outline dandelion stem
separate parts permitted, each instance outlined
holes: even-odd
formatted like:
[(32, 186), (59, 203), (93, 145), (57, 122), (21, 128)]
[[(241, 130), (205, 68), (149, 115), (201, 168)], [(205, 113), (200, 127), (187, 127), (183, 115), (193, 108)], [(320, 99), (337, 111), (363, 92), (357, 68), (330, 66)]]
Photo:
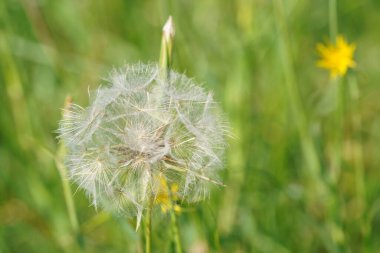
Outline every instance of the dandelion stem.
[[(354, 149), (355, 153), (354, 155), (355, 159), (355, 171), (356, 187), (357, 197), (363, 201), (363, 204), (365, 204), (365, 185), (364, 174), (363, 149), (361, 133), (360, 132), (362, 128), (362, 119), (360, 114), (352, 114), (352, 120), (353, 128), (357, 137), (358, 146)], [(356, 104), (358, 102), (360, 95), (360, 91), (357, 82), (356, 77), (351, 77), (348, 81), (349, 92), (352, 104)]]
[[(351, 120), (352, 124), (353, 133), (352, 134), (351, 148), (352, 156), (354, 160), (353, 164), (354, 168), (355, 188), (356, 202), (360, 224), (365, 224), (365, 220), (364, 213), (366, 209), (366, 199), (365, 176), (365, 172), (364, 174), (365, 167), (363, 159), (364, 151), (363, 153), (362, 135), (361, 137), (362, 125), (362, 118), (360, 112), (352, 112)], [(357, 80), (355, 76), (348, 78), (348, 88), (350, 99), (351, 111), (353, 107), (357, 107), (357, 104), (360, 97), (360, 90), (358, 86)], [(366, 228), (361, 225), (360, 226), (357, 231), (362, 231), (363, 235), (363, 241), (367, 242), (370, 237), (368, 231), (368, 227)]]
[(153, 199), (151, 196), (149, 206), (146, 212), (145, 217), (144, 227), (145, 243), (145, 253), (151, 253), (151, 243), (152, 245), (151, 230), (152, 211), (153, 203)]
[[(75, 208), (74, 200), (73, 200), (71, 188), (69, 182), (67, 178), (66, 169), (63, 164), (60, 160), (61, 155), (59, 154), (62, 153), (58, 151), (58, 155), (55, 159), (55, 163), (60, 176), (61, 182), (62, 184), (64, 197), (66, 205), (70, 223), (73, 232), (77, 243), (80, 249), (82, 250), (83, 246), (81, 242), (82, 240), (78, 221), (76, 213)], [(62, 150), (62, 145), (58, 150)]]
[[(62, 161), (65, 154), (65, 146), (61, 143), (58, 147), (54, 160), (60, 176), (63, 189), (63, 192), (69, 217), (70, 223), (78, 245), (81, 250), (83, 249), (83, 244), (79, 225), (75, 209), (75, 206), (71, 189), (69, 182), (67, 178), (67, 171)], [(64, 108), (68, 114), (67, 109), (71, 106), (72, 100), (71, 96), (67, 96), (65, 101)]]
[(72, 192), (68, 181), (66, 178), (66, 171), (64, 167), (60, 162), (56, 161), (56, 165), (58, 169), (60, 176), (63, 189), (64, 196), (68, 212), (70, 223), (74, 232), (78, 232), (79, 231), (79, 227), (77, 217), (76, 215), (74, 202), (72, 196)]
[(175, 245), (176, 253), (182, 253), (182, 245), (180, 236), (179, 231), (179, 227), (174, 209), (173, 206), (170, 210), (171, 223), (173, 235)]
[(333, 145), (333, 154), (332, 156), (330, 178), (331, 183), (336, 184), (339, 178), (340, 172), (341, 172), (342, 160), (343, 133), (344, 123), (343, 125), (345, 110), (345, 83), (342, 78), (338, 78), (330, 81), (330, 85), (334, 85), (336, 89), (335, 100), (336, 98), (336, 111), (333, 117), (333, 139), (332, 137)]
[[(174, 28), (173, 24), (172, 17), (170, 16), (164, 26), (162, 36), (160, 56), (159, 62), (159, 66), (161, 70), (161, 75), (164, 80), (169, 80), (170, 69), (172, 62), (173, 38), (174, 40)], [(176, 247), (176, 252), (181, 252), (181, 246), (179, 236), (178, 227), (174, 210), (172, 207), (172, 200), (170, 199), (171, 203), (170, 208), (170, 212), (171, 222), (174, 240)], [(170, 189), (167, 190), (170, 196)]]
[(171, 189), (170, 189), (169, 185), (167, 185), (167, 189), (170, 203), (169, 208), (170, 215), (171, 221), (171, 225), (172, 229), (173, 237), (175, 248), (176, 253), (182, 253), (182, 244), (180, 235), (179, 231), (179, 227), (175, 211), (174, 206), (175, 205), (174, 202)]
[(334, 44), (336, 39), (338, 31), (337, 11), (337, 0), (329, 0), (329, 29), (330, 39)]
[[(337, 181), (340, 173), (342, 161), (342, 145), (343, 137), (342, 133), (344, 113), (344, 83), (342, 78), (338, 77), (335, 79), (331, 79), (330, 85), (337, 86), (336, 97), (336, 102), (337, 108), (336, 113), (334, 116), (334, 122), (335, 124), (334, 129), (335, 129), (333, 146), (334, 150), (334, 154), (332, 157), (331, 172), (330, 179), (334, 185)], [(337, 9), (337, 0), (329, 0), (329, 29), (330, 39), (331, 43), (335, 44), (338, 32)]]
[[(175, 32), (174, 28), (174, 24), (171, 16), (170, 16), (164, 26), (163, 29), (161, 48), (160, 56), (159, 65), (161, 69), (161, 74), (163, 79), (168, 81), (170, 78), (170, 68), (172, 64), (172, 55), (174, 38)], [(171, 223), (174, 240), (175, 247), (177, 253), (182, 253), (182, 246), (180, 237), (179, 232), (178, 222), (177, 221), (170, 189), (167, 189), (170, 197), (170, 210)]]
[(315, 190), (318, 192), (323, 191), (324, 186), (320, 177), (321, 170), (318, 156), (313, 139), (309, 132), (307, 119), (303, 107), (296, 81), (295, 72), (293, 68), (293, 62), (290, 51), (290, 44), (287, 26), (287, 22), (283, 8), (283, 4), (282, 0), (273, 0), (273, 4), (275, 9), (276, 22), (280, 35), (280, 49), (282, 56), (286, 89), (291, 109), (296, 126), (298, 130), (302, 149), (308, 172), (307, 174), (312, 188), (315, 188), (311, 191), (314, 195)]

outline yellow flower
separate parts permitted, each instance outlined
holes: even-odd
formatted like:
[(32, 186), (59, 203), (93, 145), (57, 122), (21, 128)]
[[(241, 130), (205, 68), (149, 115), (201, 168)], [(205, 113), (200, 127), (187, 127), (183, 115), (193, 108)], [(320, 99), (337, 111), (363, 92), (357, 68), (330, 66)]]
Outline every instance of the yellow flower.
[(178, 190), (178, 184), (174, 183), (169, 187), (166, 180), (164, 176), (160, 176), (160, 182), (159, 191), (155, 199), (154, 203), (160, 205), (162, 212), (165, 213), (169, 210), (173, 209), (174, 211), (178, 213), (181, 211), (181, 207), (177, 204), (173, 203), (178, 200), (179, 200)]
[(317, 63), (317, 67), (324, 68), (330, 70), (330, 74), (332, 78), (339, 76), (344, 76), (346, 73), (348, 68), (353, 68), (357, 65), (353, 59), (353, 55), (356, 48), (356, 44), (348, 44), (343, 36), (338, 36), (335, 45), (331, 43), (327, 45), (321, 43), (317, 44), (317, 50), (321, 58)]

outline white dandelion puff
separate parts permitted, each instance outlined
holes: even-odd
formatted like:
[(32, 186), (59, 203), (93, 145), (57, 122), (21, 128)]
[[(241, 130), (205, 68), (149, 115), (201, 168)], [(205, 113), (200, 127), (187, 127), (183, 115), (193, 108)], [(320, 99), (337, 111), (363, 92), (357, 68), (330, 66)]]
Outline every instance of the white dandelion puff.
[(213, 96), (184, 75), (171, 71), (169, 81), (161, 78), (159, 66), (152, 64), (135, 64), (113, 71), (107, 80), (107, 84), (97, 90), (89, 106), (85, 108), (74, 104), (64, 110), (63, 117), (59, 125), (59, 137), (64, 143), (68, 151), (66, 162), (71, 179), (77, 183), (80, 188), (86, 191), (95, 207), (100, 206), (108, 210), (116, 210), (121, 213), (136, 215), (139, 224), (143, 211), (151, 199), (157, 199), (162, 193), (161, 185), (163, 180), (170, 185), (176, 184), (176, 196), (180, 196), (181, 201), (192, 203), (208, 197), (210, 185), (222, 185), (217, 173), (223, 168), (223, 155), (225, 148), (225, 137), (228, 133), (228, 127)]

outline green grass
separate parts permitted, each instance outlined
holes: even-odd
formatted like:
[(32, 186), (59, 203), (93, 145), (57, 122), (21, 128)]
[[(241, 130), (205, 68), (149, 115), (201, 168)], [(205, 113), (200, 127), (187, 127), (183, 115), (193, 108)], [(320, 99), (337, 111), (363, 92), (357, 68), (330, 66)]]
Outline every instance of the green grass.
[[(334, 19), (334, 13), (329, 12), (329, 1), (264, 0), (210, 1), (154, 1), (128, 0), (94, 1), (2, 0), (0, 4), (0, 252), (143, 252), (143, 231), (134, 232), (134, 220), (95, 211), (83, 192), (71, 184), (81, 235), (75, 237), (67, 210), (61, 181), (54, 159), (58, 146), (55, 133), (65, 98), (69, 93), (77, 104), (88, 104), (87, 90), (96, 88), (111, 69), (126, 63), (159, 61), (161, 28), (169, 15), (173, 16), (176, 27), (173, 66), (175, 70), (186, 73), (214, 92), (216, 99), (220, 101), (231, 123), (235, 139), (231, 139), (226, 159), (226, 170), (223, 176), (226, 188), (214, 188), (208, 201), (189, 207), (178, 219), (185, 252), (332, 252), (380, 252), (380, 70), (380, 32), (380, 5), (378, 0), (337, 1), (338, 32), (357, 45), (355, 57), (358, 66), (337, 84), (331, 81), (327, 72), (316, 67), (315, 43), (326, 41), (335, 28), (328, 19)], [(153, 252), (174, 252), (169, 225), (170, 217), (157, 211), (152, 218)]]

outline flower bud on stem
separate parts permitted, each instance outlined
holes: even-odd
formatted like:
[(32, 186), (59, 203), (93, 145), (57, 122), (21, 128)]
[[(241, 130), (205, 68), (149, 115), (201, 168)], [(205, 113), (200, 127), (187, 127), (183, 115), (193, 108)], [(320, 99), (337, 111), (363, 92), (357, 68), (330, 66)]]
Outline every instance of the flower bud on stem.
[(165, 79), (169, 79), (170, 69), (170, 68), (172, 64), (172, 55), (174, 40), (175, 33), (175, 29), (172, 17), (170, 15), (162, 30), (161, 50), (160, 53), (159, 66), (161, 69), (161, 76), (165, 81)]
[[(173, 59), (172, 55), (173, 49), (175, 32), (175, 28), (173, 20), (170, 15), (168, 19), (163, 27), (162, 34), (161, 49), (159, 63), (160, 71), (161, 78), (167, 82), (170, 78), (170, 69), (172, 65)], [(176, 253), (182, 253), (182, 246), (177, 219), (176, 218), (176, 214), (174, 208), (173, 200), (171, 196), (170, 197), (170, 206), (169, 210), (170, 214), (173, 237)], [(170, 196), (171, 193), (169, 188), (168, 190)]]

